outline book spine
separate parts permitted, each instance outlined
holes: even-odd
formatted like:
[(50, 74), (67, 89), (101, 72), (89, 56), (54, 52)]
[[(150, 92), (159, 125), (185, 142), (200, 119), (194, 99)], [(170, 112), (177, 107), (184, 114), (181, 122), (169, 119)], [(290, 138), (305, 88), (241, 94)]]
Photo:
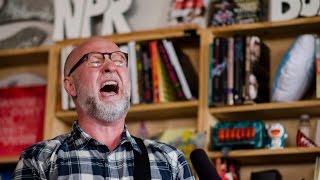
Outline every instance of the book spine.
[(316, 38), (315, 45), (316, 66), (316, 97), (319, 98), (320, 98), (320, 38), (318, 35)]
[(152, 76), (153, 86), (153, 99), (155, 103), (159, 103), (160, 102), (159, 81), (160, 83), (159, 79), (158, 66), (159, 66), (157, 48), (156, 41), (151, 41), (149, 42), (149, 46), (151, 61)]
[(144, 98), (147, 104), (148, 103), (152, 103), (153, 101), (153, 86), (152, 77), (151, 60), (149, 51), (149, 47), (147, 43), (141, 43), (142, 58), (143, 64), (143, 84), (145, 92), (144, 93)]
[(221, 95), (219, 90), (220, 82), (219, 84), (219, 79), (221, 75), (221, 71), (219, 67), (220, 49), (220, 37), (215, 37), (213, 41), (214, 41), (214, 56), (213, 61), (214, 65), (213, 76), (213, 94), (212, 98), (213, 103), (217, 105), (220, 101), (221, 103)]
[(246, 40), (248, 40), (247, 49), (248, 51), (246, 55), (246, 103), (254, 103), (269, 102), (270, 98), (269, 87), (270, 62), (269, 49), (258, 36), (252, 36)]
[(219, 65), (221, 68), (222, 73), (220, 79), (219, 78), (220, 86), (220, 92), (222, 99), (221, 103), (223, 104), (221, 105), (226, 105), (227, 103), (228, 85), (227, 69), (228, 53), (228, 41), (226, 38), (222, 38), (221, 45), (222, 46), (221, 50), (220, 63)]
[(184, 100), (185, 98), (184, 94), (183, 93), (181, 85), (179, 81), (176, 73), (173, 66), (170, 61), (169, 57), (163, 43), (163, 40), (158, 42), (158, 46), (161, 58), (162, 59), (165, 66), (169, 75), (172, 85), (176, 91), (176, 95), (179, 100)]
[(137, 58), (135, 46), (137, 44), (133, 41), (130, 41), (129, 43), (128, 41), (129, 59), (130, 59), (129, 64), (129, 71), (131, 79), (131, 103), (134, 104), (138, 104), (140, 103), (138, 86), (137, 61), (136, 57)]
[(208, 70), (209, 74), (208, 89), (208, 105), (211, 106), (213, 105), (212, 97), (213, 95), (213, 76), (214, 64), (213, 60), (214, 60), (213, 56), (215, 55), (213, 53), (214, 43), (212, 42), (209, 47), (209, 72)]
[(227, 104), (230, 105), (234, 105), (234, 97), (233, 99), (234, 93), (233, 95), (234, 87), (234, 41), (233, 37), (229, 37), (231, 38), (228, 38), (228, 52), (227, 69), (227, 79), (228, 83), (227, 98)]
[(159, 69), (160, 74), (159, 74), (161, 78), (159, 79), (161, 80), (160, 87), (160, 98), (161, 96), (160, 102), (169, 102), (176, 101), (177, 99), (176, 91), (169, 76), (170, 74), (167, 68), (163, 58), (162, 59), (161, 53), (159, 47), (159, 43), (162, 41), (157, 41), (159, 57), (160, 71)]
[[(253, 61), (253, 72), (257, 79), (257, 83), (258, 87), (257, 96), (254, 100), (255, 102), (260, 103), (266, 102), (270, 102), (271, 97), (270, 92), (270, 50), (268, 46), (259, 38), (260, 40), (260, 44), (255, 44), (256, 47), (253, 47), (252, 52), (253, 57), (258, 57), (258, 61)], [(259, 49), (260, 46), (260, 51)]]
[(172, 42), (167, 40), (163, 40), (164, 45), (168, 53), (169, 57), (170, 60), (177, 73), (178, 78), (181, 84), (183, 92), (186, 98), (189, 100), (193, 98), (192, 95), (191, 91), (185, 76), (180, 63), (178, 59), (178, 57), (173, 46)]
[(64, 88), (64, 66), (67, 58), (70, 53), (74, 48), (74, 46), (70, 45), (62, 48), (60, 52), (60, 70), (61, 84), (60, 89), (61, 87), (61, 106), (62, 110), (67, 110), (75, 108), (75, 106), (72, 99), (68, 94)]
[(244, 78), (244, 74), (245, 52), (245, 37), (243, 36), (235, 36), (234, 39), (234, 103), (238, 105), (242, 104), (243, 102), (243, 98), (242, 93), (243, 95)]
[(138, 86), (139, 100), (140, 103), (145, 103), (145, 97), (144, 93), (145, 91), (144, 86), (143, 75), (143, 60), (141, 46), (139, 43), (136, 43), (135, 48), (136, 51), (137, 69)]
[(247, 36), (249, 37), (246, 37), (246, 43), (245, 50), (246, 48), (245, 59), (245, 84), (244, 97), (245, 103), (250, 103), (250, 96), (249, 92), (250, 80), (251, 67), (250, 56), (250, 42), (251, 36)]

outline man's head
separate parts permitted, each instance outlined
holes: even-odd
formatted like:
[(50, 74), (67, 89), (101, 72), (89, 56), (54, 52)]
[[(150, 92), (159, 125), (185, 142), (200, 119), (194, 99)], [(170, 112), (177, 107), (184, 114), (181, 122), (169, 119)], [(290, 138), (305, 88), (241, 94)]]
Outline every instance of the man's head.
[(128, 111), (130, 103), (130, 86), (129, 73), (127, 63), (127, 54), (121, 52), (118, 46), (112, 42), (102, 38), (91, 38), (78, 46), (71, 52), (66, 61), (64, 71), (64, 86), (68, 94), (72, 96), (77, 108), (78, 115), (80, 120), (81, 116), (85, 116), (106, 122), (113, 122), (122, 119), (124, 119)]

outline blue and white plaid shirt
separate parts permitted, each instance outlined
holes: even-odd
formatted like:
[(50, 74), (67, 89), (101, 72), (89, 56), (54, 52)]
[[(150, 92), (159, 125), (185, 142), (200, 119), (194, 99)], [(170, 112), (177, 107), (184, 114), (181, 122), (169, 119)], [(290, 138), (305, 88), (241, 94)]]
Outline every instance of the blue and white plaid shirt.
[[(130, 134), (126, 126), (120, 142), (120, 143), (114, 151), (110, 152), (107, 147), (94, 139), (82, 130), (76, 121), (73, 126), (73, 130), (70, 134), (60, 135), (53, 139), (41, 142), (31, 146), (23, 151), (12, 178), (15, 179), (80, 179), (86, 180), (111, 179), (133, 179), (134, 163), (134, 155), (133, 150), (142, 153), (134, 138)], [(195, 179), (189, 166), (182, 152), (171, 146), (159, 142), (148, 140), (143, 140), (147, 150), (150, 163), (151, 179), (164, 179), (168, 180), (185, 179)]]

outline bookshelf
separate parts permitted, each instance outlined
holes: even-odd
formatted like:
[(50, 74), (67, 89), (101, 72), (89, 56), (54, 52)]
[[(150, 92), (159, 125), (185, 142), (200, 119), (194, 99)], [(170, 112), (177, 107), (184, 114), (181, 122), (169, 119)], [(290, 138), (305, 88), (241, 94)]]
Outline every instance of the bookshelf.
[[(271, 83), (278, 65), (282, 57), (297, 35), (304, 33), (313, 33), (320, 32), (320, 17), (309, 17), (280, 22), (266, 22), (218, 27), (201, 28), (193, 27), (185, 27), (169, 28), (107, 36), (105, 37), (120, 44), (130, 41), (144, 41), (162, 39), (173, 39), (180, 44), (184, 52), (190, 56), (194, 67), (198, 73), (199, 79), (199, 96), (197, 100), (167, 103), (153, 104), (132, 105), (127, 118), (127, 122), (130, 129), (137, 129), (140, 120), (144, 120), (150, 129), (155, 134), (166, 128), (175, 127), (195, 127), (200, 131), (210, 132), (210, 126), (219, 121), (232, 121), (261, 119), (268, 123), (280, 121), (285, 125), (289, 135), (285, 149), (276, 150), (262, 149), (252, 150), (237, 150), (229, 152), (229, 156), (241, 162), (241, 179), (250, 179), (250, 172), (267, 169), (279, 169), (283, 179), (296, 179), (302, 177), (306, 179), (312, 179), (315, 157), (320, 154), (320, 148), (295, 148), (295, 137), (297, 121), (301, 113), (311, 114), (313, 126), (312, 133), (315, 133), (315, 119), (320, 117), (320, 100), (314, 99), (305, 99), (300, 101), (277, 103), (273, 102), (261, 104), (219, 107), (208, 107), (208, 77), (209, 57), (208, 48), (214, 36), (223, 36), (227, 37), (237, 34), (259, 35), (270, 48), (271, 52)], [(0, 77), (19, 72), (29, 71), (44, 76), (48, 80), (47, 89), (47, 100), (45, 116), (44, 140), (69, 131), (73, 120), (77, 118), (76, 111), (62, 111), (60, 103), (60, 66), (59, 61), (61, 48), (67, 45), (80, 43), (85, 39), (74, 39), (56, 43), (50, 47), (15, 50), (0, 50)], [(19, 157), (0, 158), (0, 165), (15, 163)], [(214, 159), (222, 156), (220, 152), (207, 150), (209, 157)], [(210, 133), (207, 133), (207, 149), (209, 146)], [(297, 171), (294, 169), (302, 169)]]
[[(270, 49), (270, 64), (271, 68), (270, 77), (270, 88), (271, 86), (279, 63), (296, 36), (305, 33), (317, 33), (320, 29), (320, 17), (314, 17), (310, 18), (303, 18), (280, 22), (263, 22), (251, 24), (236, 25), (223, 27), (212, 27), (200, 30), (201, 42), (200, 51), (202, 63), (200, 66), (200, 80), (199, 88), (201, 91), (199, 98), (199, 107), (198, 120), (201, 128), (210, 133), (210, 126), (219, 121), (261, 120), (264, 120), (265, 123), (280, 122), (285, 125), (288, 135), (285, 149), (274, 150), (268, 149), (233, 150), (228, 153), (229, 157), (240, 161), (240, 179), (250, 179), (250, 172), (262, 170), (274, 169), (278, 169), (282, 175), (282, 179), (312, 179), (314, 167), (315, 159), (320, 153), (320, 148), (298, 148), (295, 144), (297, 127), (299, 116), (303, 113), (307, 113), (314, 117), (312, 121), (312, 134), (315, 133), (316, 119), (320, 116), (319, 106), (320, 101), (316, 99), (312, 98), (294, 102), (274, 102), (250, 105), (227, 106), (221, 107), (207, 107), (208, 102), (209, 62), (209, 52), (208, 48), (213, 38), (217, 36), (230, 37), (236, 34), (251, 35), (257, 35), (265, 42)], [(213, 159), (223, 157), (219, 151), (211, 151), (209, 142), (210, 140), (210, 135), (208, 132), (207, 142), (208, 156)], [(306, 170), (295, 171), (299, 167)], [(302, 163), (303, 167), (296, 164)]]

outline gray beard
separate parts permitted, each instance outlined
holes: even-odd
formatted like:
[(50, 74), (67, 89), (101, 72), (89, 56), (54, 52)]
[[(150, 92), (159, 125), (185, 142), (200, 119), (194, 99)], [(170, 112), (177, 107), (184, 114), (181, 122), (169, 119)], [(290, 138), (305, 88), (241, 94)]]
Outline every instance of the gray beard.
[(124, 116), (125, 116), (128, 111), (130, 104), (130, 97), (126, 94), (119, 102), (113, 103), (115, 102), (109, 102), (105, 103), (96, 101), (97, 100), (93, 97), (88, 97), (85, 102), (84, 108), (87, 112), (90, 117), (101, 120), (105, 122), (115, 122)]
[[(89, 116), (98, 120), (106, 122), (115, 122), (120, 119), (126, 115), (129, 109), (130, 105), (130, 94), (131, 90), (130, 81), (122, 90), (122, 92), (123, 96), (118, 101), (114, 102), (103, 102), (99, 101), (97, 97), (93, 96), (86, 96), (90, 94), (90, 92), (88, 92), (87, 88), (80, 85), (77, 89), (77, 93), (78, 95), (76, 97), (79, 105), (81, 109), (83, 109), (88, 115)], [(79, 84), (81, 83), (77, 83), (75, 84)]]

